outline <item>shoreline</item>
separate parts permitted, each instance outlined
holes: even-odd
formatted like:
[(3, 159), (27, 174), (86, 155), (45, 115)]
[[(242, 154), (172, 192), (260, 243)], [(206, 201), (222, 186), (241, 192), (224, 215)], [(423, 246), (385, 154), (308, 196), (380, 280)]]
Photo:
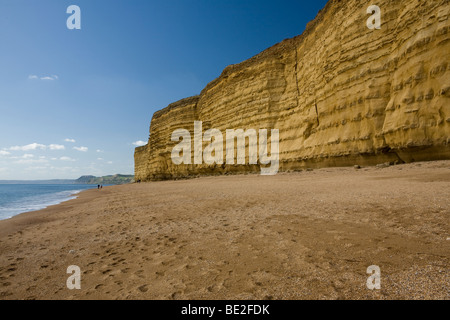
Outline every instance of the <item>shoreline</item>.
[(66, 208), (70, 206), (76, 205), (76, 200), (79, 200), (83, 193), (88, 193), (92, 190), (87, 189), (86, 190), (82, 190), (69, 196), (69, 197), (73, 199), (64, 200), (57, 204), (50, 205), (44, 208), (32, 211), (23, 212), (13, 216), (9, 218), (0, 220), (0, 237), (6, 232), (5, 230), (9, 228), (8, 223), (16, 226), (28, 225), (32, 224), (37, 223), (41, 220), (48, 221), (48, 215), (61, 212)]
[[(3, 221), (9, 220), (20, 215), (28, 213), (36, 213), (51, 207), (59, 205), (69, 201), (77, 199), (81, 193), (91, 189), (77, 189), (73, 190), (64, 190), (55, 192), (55, 194), (64, 192), (66, 191), (70, 191), (71, 193), (57, 200), (47, 201), (47, 203), (43, 202), (35, 205), (40, 207), (42, 208), (37, 209), (33, 209), (26, 211), (21, 212), (5, 218), (0, 219), (0, 222)], [(58, 202), (56, 203), (53, 202)]]
[[(24, 213), (0, 222), (0, 299), (148, 299), (152, 300), (189, 299), (228, 299), (232, 300), (259, 299), (295, 300), (316, 299), (449, 299), (450, 233), (448, 218), (450, 211), (450, 160), (399, 165), (385, 168), (328, 168), (292, 173), (281, 173), (275, 176), (243, 175), (204, 177), (196, 179), (121, 185), (81, 191), (77, 198), (37, 211)], [(372, 265), (379, 265), (382, 273), (382, 289), (371, 291), (365, 287), (367, 278), (366, 269)], [(81, 268), (81, 290), (66, 289), (67, 269), (72, 264)]]

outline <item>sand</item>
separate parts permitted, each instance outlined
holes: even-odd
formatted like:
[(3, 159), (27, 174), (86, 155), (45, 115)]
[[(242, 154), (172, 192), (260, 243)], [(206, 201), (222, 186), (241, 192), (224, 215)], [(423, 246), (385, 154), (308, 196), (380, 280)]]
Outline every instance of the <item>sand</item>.
[[(157, 182), (108, 187), (82, 192), (77, 199), (36, 212), (23, 214), (0, 222), (0, 299), (313, 299), (450, 299), (450, 234), (449, 225), (450, 203), (450, 161), (391, 166), (387, 168), (336, 168), (280, 174), (276, 176), (245, 175), (199, 178), (190, 180)], [(79, 266), (81, 273), (81, 290), (70, 290), (66, 287), (67, 269), (71, 265)], [(367, 267), (377, 265), (381, 270), (381, 290), (367, 290)]]

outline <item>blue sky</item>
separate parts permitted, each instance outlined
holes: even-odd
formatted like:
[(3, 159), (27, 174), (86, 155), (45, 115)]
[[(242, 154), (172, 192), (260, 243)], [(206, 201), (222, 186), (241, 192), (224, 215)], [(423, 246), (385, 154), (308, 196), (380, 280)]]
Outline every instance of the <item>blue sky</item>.
[[(147, 141), (150, 120), (154, 112), (177, 100), (200, 93), (207, 83), (218, 77), (226, 66), (241, 62), (286, 38), (290, 38), (302, 33), (308, 23), (328, 1), (203, 0), (38, 0), (1, 0), (0, 5), (0, 179), (36, 179), (77, 178), (82, 175), (134, 174), (133, 155), (136, 141)], [(67, 9), (72, 4), (81, 8), (81, 30), (70, 30), (66, 27)]]

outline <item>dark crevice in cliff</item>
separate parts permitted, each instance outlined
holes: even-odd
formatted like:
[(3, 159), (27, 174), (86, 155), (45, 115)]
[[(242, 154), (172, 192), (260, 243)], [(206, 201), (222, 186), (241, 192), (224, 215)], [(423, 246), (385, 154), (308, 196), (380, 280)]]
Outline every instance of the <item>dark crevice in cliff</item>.
[(301, 106), (300, 105), (299, 101), (300, 97), (299, 78), (298, 80), (298, 62), (299, 64), (298, 57), (298, 53), (297, 48), (298, 47), (294, 46), (295, 54), (295, 60), (296, 58), (295, 65), (295, 77), (296, 81), (297, 95), (297, 107)]
[(394, 151), (394, 153), (397, 157), (399, 161), (399, 163), (402, 163), (403, 164), (407, 162), (405, 161), (400, 157), (398, 153)]
[(396, 156), (398, 160), (397, 159), (398, 164), (403, 164), (408, 162), (403, 159), (402, 159), (396, 150), (391, 148), (392, 147), (386, 146), (381, 150), (382, 155), (383, 154), (392, 154)]
[(321, 125), (320, 124), (318, 111), (318, 107), (316, 101), (315, 104), (315, 108), (317, 119), (317, 126)]

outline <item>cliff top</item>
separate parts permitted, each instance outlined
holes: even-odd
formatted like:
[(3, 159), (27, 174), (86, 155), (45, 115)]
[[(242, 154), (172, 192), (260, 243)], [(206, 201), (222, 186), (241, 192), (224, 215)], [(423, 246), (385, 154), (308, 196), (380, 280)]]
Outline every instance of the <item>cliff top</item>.
[(170, 105), (163, 109), (155, 112), (153, 116), (153, 120), (154, 119), (158, 118), (172, 110), (186, 105), (189, 104), (197, 103), (200, 97), (199, 95), (195, 96), (189, 97), (178, 101), (170, 104)]
[(240, 63), (228, 66), (225, 68), (220, 76), (207, 84), (205, 88), (201, 91), (200, 95), (189, 97), (178, 101), (171, 104), (165, 108), (155, 112), (152, 119), (158, 118), (172, 110), (193, 103), (197, 103), (203, 93), (213, 87), (222, 79), (227, 77), (231, 74), (244, 69), (253, 64), (265, 59), (269, 56), (277, 56), (288, 50), (293, 50), (296, 44), (301, 43), (307, 36), (313, 32), (318, 24), (322, 21), (325, 14), (331, 8), (334, 3), (340, 3), (340, 0), (329, 0), (323, 9), (320, 10), (314, 20), (310, 21), (307, 25), (303, 33), (293, 38), (286, 39), (268, 48), (255, 56)]
[(295, 45), (301, 43), (309, 34), (313, 33), (317, 25), (322, 21), (325, 14), (331, 8), (333, 3), (341, 1), (339, 0), (329, 0), (323, 9), (320, 10), (314, 20), (310, 21), (306, 26), (304, 32), (300, 35), (290, 38), (284, 40), (270, 47), (258, 54), (240, 63), (228, 66), (224, 69), (222, 73), (219, 77), (212, 81), (202, 90), (201, 95), (208, 90), (217, 84), (221, 79), (229, 76), (230, 74), (238, 72), (257, 62), (267, 59), (267, 57), (280, 55), (288, 50), (291, 50), (295, 48)]

